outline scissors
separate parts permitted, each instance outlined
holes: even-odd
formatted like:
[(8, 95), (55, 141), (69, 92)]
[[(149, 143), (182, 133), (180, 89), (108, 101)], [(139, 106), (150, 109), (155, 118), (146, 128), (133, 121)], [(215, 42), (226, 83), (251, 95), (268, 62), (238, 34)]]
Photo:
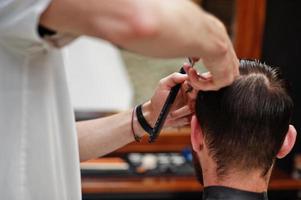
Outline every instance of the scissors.
[[(172, 87), (170, 92), (163, 106), (155, 124), (150, 135), (149, 139), (149, 143), (151, 143), (155, 141), (159, 135), (162, 129), (169, 112), (171, 107), (174, 102), (179, 91), (181, 87), (181, 84), (178, 84), (173, 87)], [(189, 63), (192, 68), (199, 59), (197, 58), (188, 58)], [(179, 72), (179, 73), (184, 74), (186, 73), (183, 67), (182, 66)], [(190, 92), (193, 88), (190, 86), (186, 92)]]

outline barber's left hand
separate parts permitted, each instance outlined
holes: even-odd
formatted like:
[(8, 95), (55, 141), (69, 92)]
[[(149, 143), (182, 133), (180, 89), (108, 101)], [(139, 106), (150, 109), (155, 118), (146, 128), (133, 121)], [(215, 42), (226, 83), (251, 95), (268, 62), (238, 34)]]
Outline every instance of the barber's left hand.
[(150, 101), (146, 102), (143, 106), (144, 111), (148, 112), (147, 119), (151, 126), (153, 127), (156, 121), (170, 91), (173, 86), (180, 83), (182, 84), (181, 88), (178, 94), (174, 103), (173, 104), (165, 122), (164, 126), (173, 127), (179, 127), (184, 126), (189, 124), (194, 108), (193, 108), (196, 95), (196, 91), (186, 91), (190, 88), (187, 82), (188, 77), (186, 74), (174, 73), (162, 79), (161, 79), (155, 91), (155, 92)]

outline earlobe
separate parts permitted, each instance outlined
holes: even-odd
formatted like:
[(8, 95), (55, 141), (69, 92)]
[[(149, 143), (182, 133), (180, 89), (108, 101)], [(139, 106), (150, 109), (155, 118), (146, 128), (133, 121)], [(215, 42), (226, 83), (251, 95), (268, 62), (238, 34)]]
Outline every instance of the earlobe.
[(284, 141), (277, 155), (277, 158), (280, 159), (286, 156), (292, 149), (294, 145), (296, 140), (297, 132), (293, 125), (289, 125), (289, 128), (284, 140)]
[(192, 147), (195, 152), (199, 152), (202, 148), (203, 144), (203, 134), (201, 128), (197, 119), (195, 115), (194, 114), (191, 120), (191, 139)]

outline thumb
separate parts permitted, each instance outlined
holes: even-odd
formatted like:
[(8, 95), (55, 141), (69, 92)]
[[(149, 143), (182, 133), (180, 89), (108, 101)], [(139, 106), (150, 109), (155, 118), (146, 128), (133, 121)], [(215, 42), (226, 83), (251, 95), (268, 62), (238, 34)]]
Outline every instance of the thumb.
[(182, 74), (180, 73), (176, 72), (160, 80), (160, 85), (164, 88), (169, 89), (175, 86), (175, 85), (183, 83), (184, 81), (188, 79), (188, 76), (186, 74)]

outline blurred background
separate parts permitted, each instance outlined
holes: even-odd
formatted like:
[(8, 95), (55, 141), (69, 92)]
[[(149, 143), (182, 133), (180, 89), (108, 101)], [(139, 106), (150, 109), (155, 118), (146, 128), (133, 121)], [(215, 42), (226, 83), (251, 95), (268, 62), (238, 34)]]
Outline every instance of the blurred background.
[[(201, 199), (201, 192), (202, 186), (195, 180), (192, 166), (189, 136), (189, 128), (165, 130), (156, 143), (150, 145), (144, 140), (140, 143), (133, 143), (103, 158), (87, 162), (81, 164), (82, 170), (82, 177), (83, 199), (180, 199), (184, 198), (195, 199)], [(143, 102), (150, 98), (159, 80), (169, 74), (179, 70), (185, 59), (156, 59), (137, 55), (117, 48), (106, 42), (96, 39), (84, 37), (79, 39), (64, 49), (64, 58), (66, 63), (73, 104), (77, 120), (90, 119), (105, 116), (131, 108), (135, 105)], [(301, 95), (299, 75), (301, 64), (301, 17), (300, 12), (301, 0), (195, 0), (197, 4), (223, 21), (232, 40), (239, 58), (255, 58), (280, 69), (290, 88), (295, 104), (294, 116), (292, 122), (300, 133), (301, 113)], [(278, 162), (271, 180), (269, 199), (301, 199), (301, 159), (300, 155), (301, 147), (300, 134), (299, 135), (294, 150), (288, 157)], [(81, 70), (84, 66), (86, 70)]]

